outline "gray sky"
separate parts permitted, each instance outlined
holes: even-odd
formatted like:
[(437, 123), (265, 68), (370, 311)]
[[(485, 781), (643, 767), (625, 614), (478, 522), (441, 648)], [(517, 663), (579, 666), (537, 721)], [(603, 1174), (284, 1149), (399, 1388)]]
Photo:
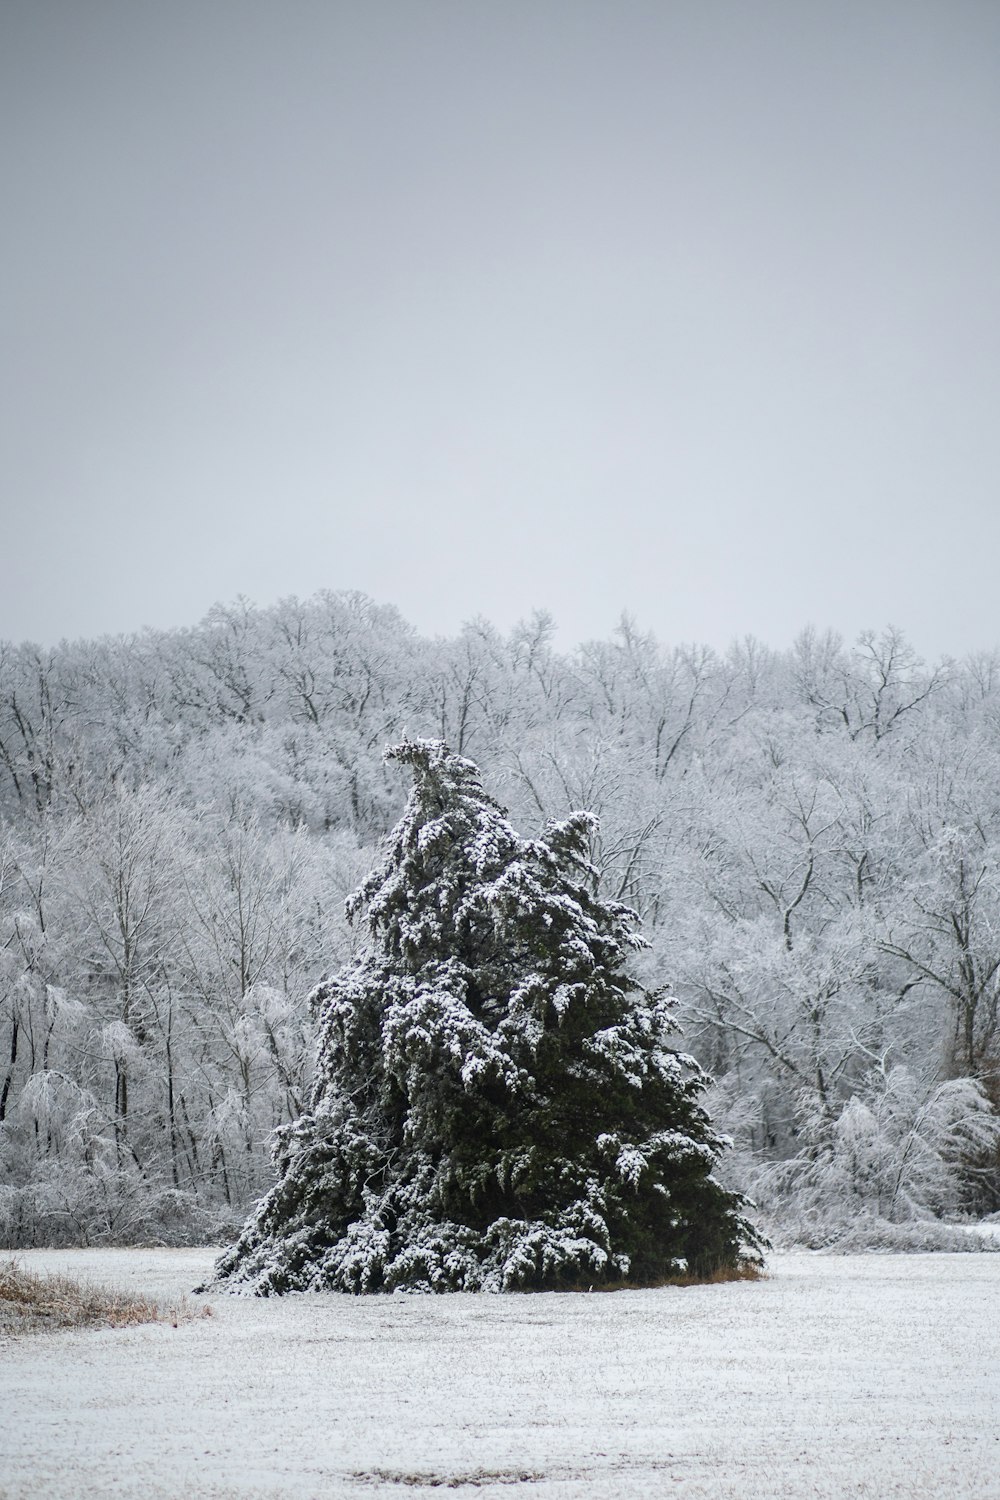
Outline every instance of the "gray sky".
[(925, 654), (958, 653), (1000, 642), (1000, 179), (1000, 6), (993, 0), (730, 0), (276, 0), (272, 1), (0, 0), (0, 187), (2, 191), (0, 636), (42, 640), (196, 622), (213, 601), (355, 587), (396, 605), (421, 631), (450, 633), (478, 613), (505, 628), (537, 606), (555, 614), (564, 644), (609, 632), (623, 608), (664, 639), (725, 643), (748, 632), (781, 647), (809, 622), (845, 632), (896, 622)]

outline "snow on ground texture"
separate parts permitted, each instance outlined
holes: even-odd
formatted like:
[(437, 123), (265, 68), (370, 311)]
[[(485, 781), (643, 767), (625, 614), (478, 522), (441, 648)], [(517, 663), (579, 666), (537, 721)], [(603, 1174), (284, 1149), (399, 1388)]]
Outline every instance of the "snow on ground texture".
[[(825, 1256), (774, 1255), (769, 1280), (701, 1288), (598, 1294), (354, 1298), (333, 1293), (265, 1299), (210, 1296), (214, 1317), (114, 1331), (68, 1331), (0, 1344), (0, 1496), (3, 1500), (181, 1496), (202, 1500), (440, 1495), (443, 1487), (490, 1500), (671, 1496), (739, 1500), (782, 1500), (786, 1497), (944, 1497), (967, 1500), (1000, 1496), (1000, 1255)], [(20, 1257), (30, 1269), (65, 1272), (174, 1300), (208, 1274), (214, 1256), (205, 1250), (28, 1251)]]

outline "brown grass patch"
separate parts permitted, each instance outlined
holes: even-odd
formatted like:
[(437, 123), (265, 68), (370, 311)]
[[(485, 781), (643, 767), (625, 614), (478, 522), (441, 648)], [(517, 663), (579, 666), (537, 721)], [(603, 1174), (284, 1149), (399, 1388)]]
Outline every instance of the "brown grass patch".
[(721, 1267), (707, 1274), (700, 1275), (689, 1272), (664, 1277), (654, 1282), (638, 1282), (625, 1279), (620, 1281), (597, 1283), (587, 1289), (593, 1292), (606, 1292), (624, 1290), (642, 1290), (672, 1287), (684, 1288), (747, 1281), (752, 1282), (767, 1279), (768, 1275), (765, 1265), (745, 1261), (737, 1266)]
[(719, 1268), (709, 1274), (700, 1276), (688, 1273), (667, 1279), (661, 1285), (686, 1287), (690, 1286), (713, 1285), (742, 1281), (753, 1282), (767, 1278), (766, 1268), (762, 1264), (750, 1263), (743, 1263), (738, 1266)]
[[(165, 1308), (153, 1299), (126, 1292), (107, 1289), (62, 1275), (29, 1273), (15, 1260), (0, 1261), (0, 1334), (15, 1335), (71, 1328), (94, 1327), (124, 1327), (167, 1320), (175, 1326), (197, 1315), (185, 1303)], [(204, 1307), (199, 1315), (211, 1315), (211, 1308)]]

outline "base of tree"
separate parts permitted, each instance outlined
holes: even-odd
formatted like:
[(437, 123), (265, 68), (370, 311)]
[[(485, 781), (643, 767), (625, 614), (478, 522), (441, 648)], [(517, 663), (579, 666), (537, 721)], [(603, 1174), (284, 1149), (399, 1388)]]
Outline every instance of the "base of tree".
[(727, 1266), (704, 1274), (686, 1273), (667, 1276), (656, 1280), (638, 1281), (628, 1279), (598, 1283), (585, 1287), (556, 1288), (557, 1291), (596, 1293), (652, 1290), (664, 1288), (688, 1288), (726, 1284), (736, 1282), (754, 1282), (768, 1279), (769, 1274), (763, 1261), (745, 1262), (736, 1266)]

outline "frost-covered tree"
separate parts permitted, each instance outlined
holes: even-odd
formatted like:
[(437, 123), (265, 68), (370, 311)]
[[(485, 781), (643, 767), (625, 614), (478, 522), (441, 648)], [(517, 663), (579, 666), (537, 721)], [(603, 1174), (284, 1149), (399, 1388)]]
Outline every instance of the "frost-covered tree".
[(765, 1210), (773, 1213), (783, 1232), (814, 1246), (850, 1239), (855, 1244), (902, 1246), (942, 1243), (892, 1232), (898, 1225), (931, 1225), (956, 1216), (966, 1205), (977, 1162), (994, 1162), (1000, 1138), (1000, 1123), (978, 1081), (968, 1077), (937, 1082), (921, 1079), (903, 1064), (891, 1064), (886, 1054), (876, 1060), (860, 1091), (853, 1095), (835, 1118), (807, 1103), (802, 1114), (802, 1148), (796, 1156), (761, 1172), (756, 1187)]
[(352, 963), (316, 989), (311, 1000), (319, 1031), (318, 1065), (310, 1109), (278, 1135), (278, 1180), (216, 1269), (219, 1281), (262, 1294), (317, 1287), (354, 1291), (555, 1288), (621, 1281), (648, 1284), (689, 1269), (698, 1275), (741, 1266), (759, 1255), (759, 1241), (740, 1213), (740, 1201), (711, 1175), (722, 1147), (699, 1100), (707, 1081), (695, 1062), (674, 1050), (671, 1001), (640, 986), (625, 966), (630, 952), (643, 946), (631, 909), (596, 894), (597, 873), (587, 860), (592, 818), (577, 812), (530, 841), (520, 837), (483, 787), (477, 767), (436, 740), (412, 740), (386, 753), (411, 768), (415, 782), (403, 816), (386, 841), (378, 864), (348, 903), (353, 917), (367, 919), (367, 943)]

